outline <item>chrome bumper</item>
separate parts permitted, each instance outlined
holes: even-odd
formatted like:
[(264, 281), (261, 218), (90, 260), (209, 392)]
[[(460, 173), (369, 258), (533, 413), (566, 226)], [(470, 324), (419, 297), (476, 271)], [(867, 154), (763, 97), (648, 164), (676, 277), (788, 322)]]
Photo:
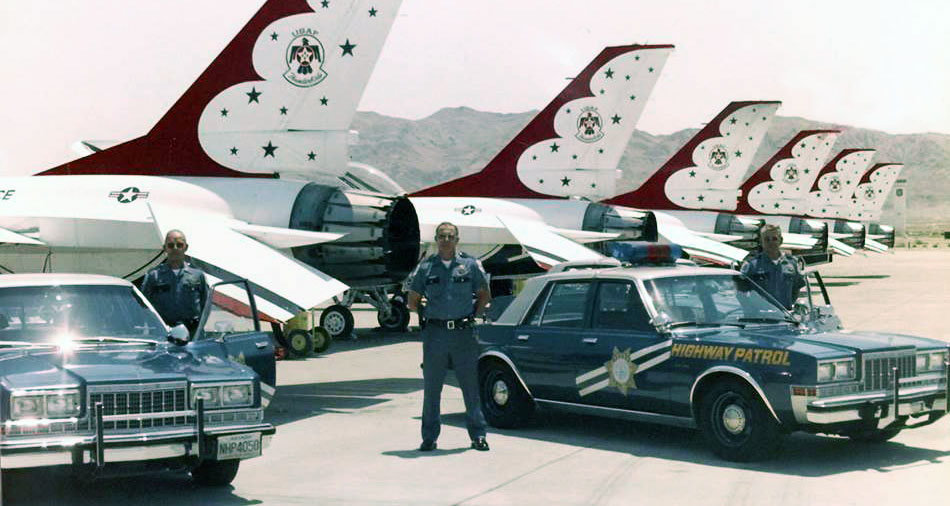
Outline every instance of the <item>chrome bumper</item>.
[[(0, 442), (0, 469), (7, 469), (70, 465), (93, 464), (100, 468), (107, 463), (152, 461), (184, 457), (204, 458), (214, 441), (221, 436), (259, 432), (262, 437), (261, 450), (268, 447), (276, 430), (270, 423), (261, 423), (207, 427), (205, 421), (206, 416), (203, 407), (194, 412), (197, 423), (191, 427), (180, 427), (146, 432), (109, 434), (97, 429), (93, 433), (76, 436), (62, 435), (34, 437), (7, 437)], [(102, 427), (102, 412), (95, 414), (96, 420), (95, 427)]]
[(898, 417), (921, 416), (933, 413), (939, 415), (947, 413), (948, 409), (947, 387), (945, 380), (934, 384), (901, 387), (898, 392), (878, 391), (819, 398), (797, 395), (792, 395), (792, 407), (797, 422), (803, 424), (818, 424), (822, 425), (853, 421), (878, 419), (878, 425), (882, 428), (895, 421)]

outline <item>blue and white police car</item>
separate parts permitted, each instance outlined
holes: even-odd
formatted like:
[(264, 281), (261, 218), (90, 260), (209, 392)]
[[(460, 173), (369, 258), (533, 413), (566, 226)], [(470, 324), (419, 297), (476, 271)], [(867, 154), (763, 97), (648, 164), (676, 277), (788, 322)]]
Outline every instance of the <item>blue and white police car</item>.
[(948, 412), (948, 343), (898, 334), (828, 331), (803, 323), (739, 271), (682, 264), (676, 246), (653, 246), (640, 256), (643, 261), (638, 266), (565, 268), (528, 280), (521, 292), (492, 323), (478, 327), (477, 334), (482, 349), (479, 364), (481, 396), (485, 417), (495, 427), (514, 427), (528, 420), (537, 407), (548, 407), (700, 429), (716, 454), (727, 460), (744, 461), (768, 456), (784, 434), (796, 431), (844, 435), (858, 441), (884, 441), (907, 429), (934, 423)]

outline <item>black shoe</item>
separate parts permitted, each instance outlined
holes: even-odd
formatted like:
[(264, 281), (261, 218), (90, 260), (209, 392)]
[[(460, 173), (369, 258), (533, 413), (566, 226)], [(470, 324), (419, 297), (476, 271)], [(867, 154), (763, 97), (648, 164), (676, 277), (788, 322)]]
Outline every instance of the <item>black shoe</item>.
[(436, 442), (431, 440), (423, 440), (418, 450), (422, 452), (427, 452), (435, 450), (437, 446)]
[(489, 451), (489, 446), (485, 437), (479, 437), (474, 440), (472, 440), (471, 447), (472, 448), (479, 451)]

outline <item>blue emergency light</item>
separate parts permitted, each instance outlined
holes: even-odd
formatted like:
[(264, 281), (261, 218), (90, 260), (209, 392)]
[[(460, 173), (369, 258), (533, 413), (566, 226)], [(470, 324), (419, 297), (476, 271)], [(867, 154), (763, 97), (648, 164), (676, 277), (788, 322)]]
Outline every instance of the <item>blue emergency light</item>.
[(684, 258), (682, 247), (676, 244), (663, 244), (640, 242), (611, 242), (607, 244), (607, 251), (610, 256), (623, 262), (636, 265), (649, 264), (673, 264), (679, 259)]

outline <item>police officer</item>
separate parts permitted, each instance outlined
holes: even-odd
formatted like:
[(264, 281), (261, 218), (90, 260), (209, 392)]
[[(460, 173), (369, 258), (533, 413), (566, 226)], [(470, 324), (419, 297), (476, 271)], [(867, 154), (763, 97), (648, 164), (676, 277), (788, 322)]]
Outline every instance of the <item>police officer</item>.
[[(472, 329), (474, 317), (482, 315), (490, 299), (487, 277), (479, 262), (472, 256), (457, 251), (459, 236), (457, 226), (443, 221), (436, 229), (437, 253), (423, 259), (413, 273), (408, 296), (408, 307), (427, 320), (422, 334), (424, 390), (420, 451), (431, 451), (435, 449), (440, 430), (440, 399), (448, 362), (451, 358), (463, 395), (466, 412), (466, 424), (472, 448), (481, 451), (490, 450), (486, 438), (486, 423), (480, 405), (477, 372), (477, 348)], [(420, 303), (424, 294), (427, 302), (423, 308)]]
[(194, 267), (185, 261), (185, 254), (189, 246), (184, 233), (179, 230), (171, 230), (166, 235), (164, 246), (166, 257), (165, 261), (149, 271), (143, 279), (141, 289), (166, 323), (171, 326), (181, 323), (187, 327), (192, 336), (196, 331), (204, 304), (208, 296), (208, 288), (204, 272)]
[(798, 261), (793, 257), (781, 251), (782, 237), (781, 230), (778, 226), (771, 224), (765, 224), (759, 232), (761, 251), (747, 256), (740, 269), (742, 273), (749, 277), (781, 303), (787, 309), (791, 309), (801, 289), (805, 284), (803, 273)]

